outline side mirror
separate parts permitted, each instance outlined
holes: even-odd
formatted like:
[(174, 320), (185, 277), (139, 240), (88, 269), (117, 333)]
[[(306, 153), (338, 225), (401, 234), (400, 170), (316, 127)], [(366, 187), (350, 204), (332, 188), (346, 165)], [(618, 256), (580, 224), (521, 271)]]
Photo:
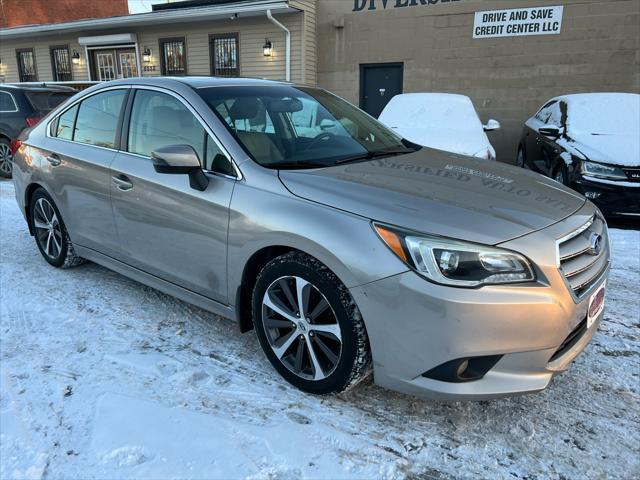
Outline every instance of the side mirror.
[(336, 122), (332, 120), (326, 118), (321, 121), (320, 126), (321, 130), (328, 130), (336, 127)]
[(559, 137), (561, 133), (560, 128), (554, 125), (549, 125), (539, 128), (538, 132), (542, 135), (548, 137), (556, 139)]
[(501, 129), (501, 123), (494, 119), (490, 119), (483, 127), (485, 132), (495, 131)]
[(198, 155), (191, 145), (169, 145), (152, 151), (151, 155), (155, 171), (164, 174), (184, 174), (189, 175), (190, 186), (196, 190), (203, 191), (207, 188), (209, 181), (202, 169)]

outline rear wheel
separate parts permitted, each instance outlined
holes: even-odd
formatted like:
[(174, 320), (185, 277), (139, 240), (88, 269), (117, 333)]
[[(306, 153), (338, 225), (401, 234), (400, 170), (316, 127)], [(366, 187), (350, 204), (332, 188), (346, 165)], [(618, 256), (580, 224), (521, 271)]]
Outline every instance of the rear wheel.
[(0, 177), (7, 178), (12, 178), (12, 155), (10, 149), (10, 142), (5, 138), (0, 138)]
[(30, 204), (30, 217), (33, 227), (36, 243), (40, 252), (46, 261), (53, 266), (59, 268), (67, 268), (78, 265), (86, 261), (76, 255), (61, 216), (54, 202), (44, 189), (40, 188), (34, 192)]
[(293, 385), (307, 392), (318, 394), (338, 393), (356, 385), (370, 373), (371, 358), (365, 327), (359, 311), (348, 290), (328, 268), (316, 259), (299, 252), (294, 252), (277, 258), (268, 263), (259, 274), (253, 294), (253, 313), (254, 325), (261, 345), (268, 359), (280, 374)]

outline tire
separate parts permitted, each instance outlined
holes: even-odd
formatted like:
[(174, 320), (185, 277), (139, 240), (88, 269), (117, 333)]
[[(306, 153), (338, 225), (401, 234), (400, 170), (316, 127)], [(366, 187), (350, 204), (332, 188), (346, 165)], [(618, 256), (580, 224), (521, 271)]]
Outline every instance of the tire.
[(37, 246), (44, 259), (51, 265), (57, 268), (70, 268), (86, 262), (86, 260), (76, 255), (74, 249), (59, 211), (51, 197), (42, 188), (38, 188), (31, 197), (29, 208), (32, 225)]
[[(362, 316), (350, 293), (333, 272), (316, 259), (300, 252), (293, 252), (273, 259), (259, 273), (252, 295), (253, 322), (260, 343), (268, 359), (281, 376), (294, 386), (306, 392), (319, 395), (340, 393), (353, 387), (368, 376), (371, 370), (371, 357), (368, 339)], [(306, 306), (300, 316), (296, 316), (301, 297)]]
[(524, 149), (521, 145), (518, 149), (517, 153), (516, 164), (517, 166), (522, 168), (526, 168), (525, 155)]
[(569, 184), (568, 177), (568, 173), (565, 164), (561, 164), (556, 167), (556, 168), (553, 175), (553, 179), (559, 183), (564, 184), (562, 185), (568, 186)]
[(3, 137), (0, 137), (0, 177), (5, 178), (12, 178), (12, 169), (13, 165), (12, 160), (12, 156), (10, 150), (10, 141)]

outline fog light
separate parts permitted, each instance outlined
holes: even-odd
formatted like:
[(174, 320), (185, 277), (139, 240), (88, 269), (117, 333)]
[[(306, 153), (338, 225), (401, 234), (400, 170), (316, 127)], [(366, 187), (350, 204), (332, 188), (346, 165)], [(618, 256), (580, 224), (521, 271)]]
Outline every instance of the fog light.
[(600, 197), (602, 193), (589, 191), (590, 192), (585, 192), (585, 197), (589, 199), (596, 199)]
[(456, 374), (459, 378), (464, 378), (464, 375), (467, 370), (469, 366), (469, 361), (467, 360), (463, 360), (459, 365), (457, 369)]

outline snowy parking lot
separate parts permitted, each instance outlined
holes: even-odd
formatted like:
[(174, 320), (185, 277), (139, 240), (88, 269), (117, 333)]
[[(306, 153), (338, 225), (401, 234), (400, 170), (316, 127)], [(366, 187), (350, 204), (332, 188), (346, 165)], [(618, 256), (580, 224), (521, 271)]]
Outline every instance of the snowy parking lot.
[(268, 364), (253, 334), (240, 335), (234, 324), (91, 263), (66, 271), (53, 269), (41, 257), (16, 206), (12, 182), (2, 181), (0, 185), (0, 296), (0, 478), (101, 479), (146, 478), (249, 478), (253, 479), (342, 478), (437, 478), (638, 478), (640, 471), (640, 231), (612, 229), (613, 267), (608, 287), (607, 312), (602, 327), (586, 350), (565, 374), (555, 378), (549, 390), (533, 395), (481, 403), (438, 403), (384, 391), (369, 382), (340, 397), (313, 397), (288, 386)]

